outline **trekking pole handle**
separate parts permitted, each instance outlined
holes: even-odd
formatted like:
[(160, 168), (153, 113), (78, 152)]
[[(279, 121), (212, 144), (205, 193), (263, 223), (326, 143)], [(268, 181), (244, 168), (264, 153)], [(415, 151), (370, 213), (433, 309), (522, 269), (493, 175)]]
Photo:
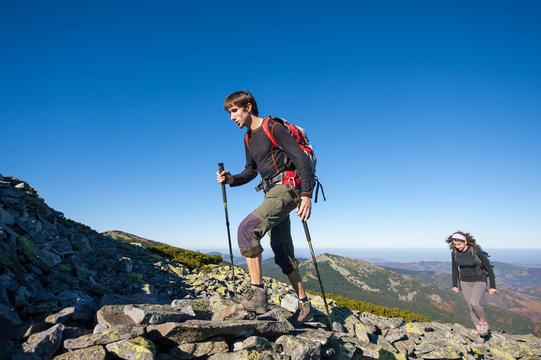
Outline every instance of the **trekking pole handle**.
[[(223, 200), (225, 204), (227, 201), (225, 189), (225, 185), (223, 181), (221, 184), (222, 186), (222, 188)], [(219, 171), (220, 173), (224, 171), (224, 164), (222, 163), (218, 163)]]

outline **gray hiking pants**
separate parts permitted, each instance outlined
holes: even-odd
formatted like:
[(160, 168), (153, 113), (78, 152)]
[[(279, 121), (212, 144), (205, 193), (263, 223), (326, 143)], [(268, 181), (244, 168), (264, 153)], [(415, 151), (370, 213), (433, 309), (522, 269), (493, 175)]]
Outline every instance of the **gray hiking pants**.
[(465, 299), (469, 307), (471, 319), (475, 325), (478, 325), (481, 317), (485, 317), (484, 309), (481, 307), (480, 302), (484, 295), (486, 291), (486, 282), (472, 282), (460, 281), (461, 288)]
[(261, 244), (261, 240), (265, 234), (270, 233), (270, 244), (275, 256), (275, 263), (280, 266), (284, 274), (288, 275), (297, 268), (299, 263), (294, 254), (294, 248), (291, 234), (289, 213), (296, 208), (295, 200), (290, 191), (298, 191), (297, 188), (289, 189), (286, 185), (278, 184), (273, 187), (266, 193), (263, 203), (244, 219), (239, 226), (238, 231), (238, 243), (242, 255), (246, 257), (258, 257), (263, 251)]

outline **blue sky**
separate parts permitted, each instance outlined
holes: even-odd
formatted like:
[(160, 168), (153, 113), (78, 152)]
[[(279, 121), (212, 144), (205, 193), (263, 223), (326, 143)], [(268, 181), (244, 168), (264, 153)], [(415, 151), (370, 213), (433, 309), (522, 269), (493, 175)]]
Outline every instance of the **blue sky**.
[[(0, 173), (30, 182), (54, 209), (99, 231), (115, 229), (190, 249), (227, 248), (222, 192), (214, 177), (219, 161), (234, 173), (244, 168), (243, 131), (236, 128), (222, 108), (224, 97), (235, 90), (249, 90), (256, 96), (261, 114), (280, 116), (308, 129), (318, 157), (318, 175), (325, 187), (328, 202), (317, 202), (309, 224), (314, 247), (427, 248), (444, 247), (443, 239), (457, 229), (471, 232), (485, 248), (539, 248), (541, 227), (541, 124), (541, 26), (539, 20), (541, 5), (538, 1), (383, 1), (373, 2), (272, 1), (206, 2), (151, 1), (5, 1), (0, 4), (0, 116), (2, 139)], [(238, 223), (262, 200), (253, 183), (227, 191), (233, 241)], [(292, 222), (296, 247), (306, 247), (300, 222)]]

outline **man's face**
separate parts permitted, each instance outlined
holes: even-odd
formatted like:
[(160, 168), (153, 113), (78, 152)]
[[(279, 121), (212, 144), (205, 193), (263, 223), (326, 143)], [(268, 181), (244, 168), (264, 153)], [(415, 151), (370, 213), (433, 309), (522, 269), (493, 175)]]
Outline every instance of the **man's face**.
[(455, 248), (459, 251), (463, 251), (466, 246), (466, 242), (465, 241), (457, 240), (453, 240), (453, 244)]
[(242, 129), (243, 127), (247, 125), (248, 121), (251, 119), (250, 116), (251, 104), (247, 104), (249, 105), (245, 108), (234, 105), (229, 108), (228, 110), (231, 116), (231, 120), (232, 120), (236, 123), (238, 127)]

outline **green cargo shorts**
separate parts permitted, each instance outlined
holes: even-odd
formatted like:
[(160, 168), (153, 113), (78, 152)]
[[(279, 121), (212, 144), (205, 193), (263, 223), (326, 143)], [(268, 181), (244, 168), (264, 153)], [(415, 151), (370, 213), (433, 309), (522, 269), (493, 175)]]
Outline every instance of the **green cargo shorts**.
[(270, 244), (275, 256), (275, 263), (280, 266), (282, 270), (285, 274), (289, 274), (298, 267), (298, 262), (295, 258), (293, 243), (291, 235), (290, 220), (289, 213), (296, 208), (296, 203), (295, 198), (300, 192), (300, 188), (289, 188), (285, 185), (279, 183), (266, 193), (263, 203), (244, 219), (239, 226), (238, 231), (238, 243), (242, 255), (248, 257), (258, 257), (263, 251), (261, 244), (261, 239), (268, 231), (270, 236)]

